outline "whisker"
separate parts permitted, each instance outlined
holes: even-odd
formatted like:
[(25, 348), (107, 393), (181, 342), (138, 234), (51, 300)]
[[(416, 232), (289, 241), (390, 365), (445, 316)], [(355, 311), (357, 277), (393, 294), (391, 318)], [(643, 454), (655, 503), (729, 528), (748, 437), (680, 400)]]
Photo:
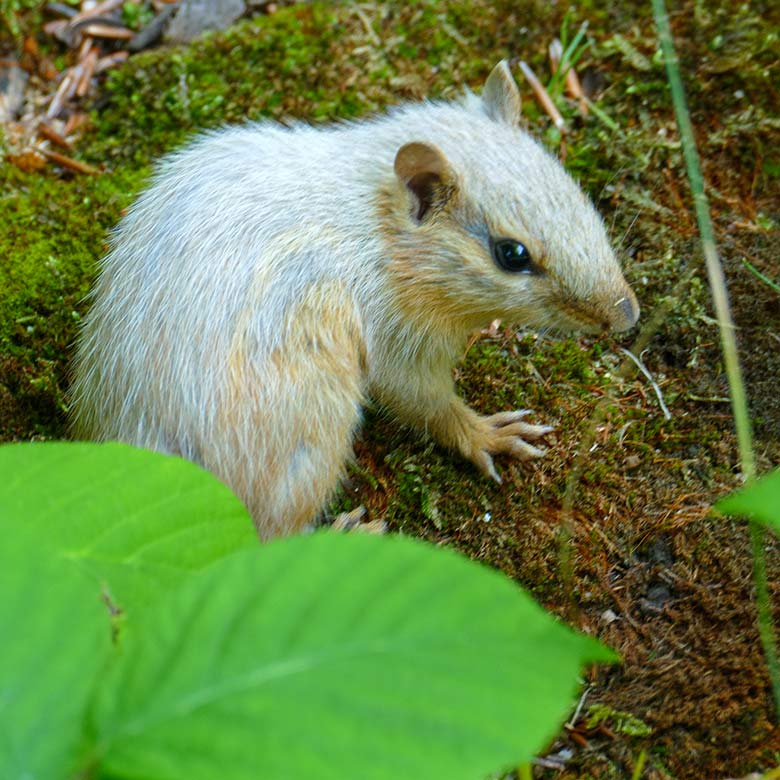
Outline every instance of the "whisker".
[(626, 240), (633, 228), (642, 213), (642, 209), (638, 209), (636, 213), (628, 226), (621, 237), (616, 243), (616, 249), (620, 251), (626, 242)]
[(599, 194), (597, 201), (602, 200), (607, 189), (617, 178), (621, 174), (628, 169), (627, 166), (622, 166), (616, 170), (610, 178), (606, 181)]

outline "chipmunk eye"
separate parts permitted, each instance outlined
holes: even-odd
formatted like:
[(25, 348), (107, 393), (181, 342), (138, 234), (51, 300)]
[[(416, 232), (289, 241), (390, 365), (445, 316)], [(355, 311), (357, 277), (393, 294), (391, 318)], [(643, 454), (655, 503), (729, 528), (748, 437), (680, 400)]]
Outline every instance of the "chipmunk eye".
[(530, 273), (534, 270), (533, 263), (530, 253), (524, 245), (517, 241), (509, 239), (493, 240), (493, 252), (494, 258), (499, 267), (508, 272), (521, 273)]

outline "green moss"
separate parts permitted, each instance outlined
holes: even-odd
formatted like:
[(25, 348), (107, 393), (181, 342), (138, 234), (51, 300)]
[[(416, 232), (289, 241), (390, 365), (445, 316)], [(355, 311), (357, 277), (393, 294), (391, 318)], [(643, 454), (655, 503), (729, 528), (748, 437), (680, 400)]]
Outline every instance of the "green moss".
[(4, 31), (19, 42), (28, 31), (37, 28), (40, 23), (41, 15), (41, 3), (36, 0), (0, 0), (0, 37)]
[(418, 438), (410, 453), (409, 445), (395, 447), (386, 455), (384, 461), (390, 473), (394, 489), (388, 503), (386, 515), (388, 522), (402, 531), (424, 537), (437, 531), (448, 531), (470, 513), (475, 497), (474, 481), (464, 479), (458, 468), (464, 464), (453, 463), (453, 459), (445, 452), (431, 442)]
[[(144, 164), (201, 129), (247, 119), (299, 117), (311, 121), (353, 117), (377, 110), (404, 97), (437, 96), (454, 92), (454, 85), (479, 84), (497, 59), (521, 47), (527, 33), (512, 2), (444, 3), (429, 0), (414, 4), (392, 3), (362, 7), (360, 13), (351, 5), (327, 6), (316, 2), (289, 8), (242, 23), (222, 34), (207, 34), (187, 47), (170, 50), (155, 50), (133, 57), (126, 66), (113, 72), (94, 120), (96, 132), (82, 147), (87, 160), (102, 162)], [(537, 24), (552, 23), (552, 13), (539, 11)]]
[(592, 729), (601, 723), (609, 724), (615, 732), (633, 737), (646, 737), (652, 735), (652, 729), (640, 719), (630, 713), (616, 710), (601, 704), (595, 704), (588, 707), (585, 723), (586, 728)]
[[(23, 432), (47, 437), (63, 435), (62, 418), (67, 358), (96, 268), (96, 261), (105, 250), (106, 232), (117, 220), (143, 179), (143, 173), (126, 171), (113, 175), (82, 177), (66, 181), (36, 173), (27, 174), (8, 166), (3, 172), (8, 188), (0, 221), (0, 255), (6, 260), (0, 266), (0, 412), (0, 439), (14, 438)], [(8, 409), (12, 398), (14, 409)]]

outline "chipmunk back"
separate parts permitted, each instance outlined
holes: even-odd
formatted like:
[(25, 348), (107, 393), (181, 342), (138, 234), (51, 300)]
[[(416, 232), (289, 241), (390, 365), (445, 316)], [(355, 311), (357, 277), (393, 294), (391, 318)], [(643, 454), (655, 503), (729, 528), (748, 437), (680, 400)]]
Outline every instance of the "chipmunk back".
[(294, 532), (315, 519), (342, 476), (365, 400), (370, 395), (406, 422), (424, 430), (499, 481), (491, 456), (501, 452), (524, 458), (542, 454), (530, 443), (552, 429), (526, 422), (524, 410), (480, 416), (455, 395), (451, 371), (471, 332), (498, 317), (523, 325), (598, 331), (631, 328), (638, 316), (638, 305), (621, 272), (597, 212), (559, 164), (519, 127), (520, 95), (505, 61), (493, 70), (481, 94), (453, 102), (406, 104), (372, 119), (320, 127), (255, 122), (206, 134), (164, 160), (151, 183), (116, 230), (94, 291), (77, 350), (72, 395), (74, 434), (97, 440), (114, 439), (189, 458), (215, 473), (245, 501), (263, 538)]

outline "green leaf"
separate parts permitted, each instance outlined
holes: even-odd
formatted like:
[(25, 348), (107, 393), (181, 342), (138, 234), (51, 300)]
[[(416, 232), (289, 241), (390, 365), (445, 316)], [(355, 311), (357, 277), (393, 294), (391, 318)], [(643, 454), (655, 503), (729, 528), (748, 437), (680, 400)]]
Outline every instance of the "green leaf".
[(614, 655), (592, 639), (576, 635), (552, 618), (506, 577), (451, 552), (399, 537), (382, 538), (324, 533), (284, 540), (230, 556), (185, 584), (150, 613), (148, 621), (130, 637), (100, 691), (90, 720), (96, 734), (98, 767), (112, 778), (170, 780), (254, 780), (261, 778), (340, 780), (349, 777), (383, 780), (416, 777), (472, 780), (530, 757), (554, 732), (570, 706), (580, 666), (587, 661), (614, 660)]
[(714, 507), (723, 514), (744, 515), (780, 533), (780, 469), (768, 474), (718, 502)]
[(70, 562), (46, 550), (25, 530), (12, 524), (3, 524), (0, 548), (0, 720), (0, 776), (5, 780), (52, 780), (69, 777), (77, 762), (86, 703), (94, 682), (94, 671), (105, 663), (110, 649), (111, 634), (108, 610), (101, 601), (99, 588)]
[(117, 443), (30, 443), (0, 446), (0, 530), (14, 524), (27, 526), (43, 543), (62, 552), (100, 582), (112, 604), (130, 613), (140, 605), (152, 602), (164, 591), (234, 550), (258, 543), (248, 512), (227, 487), (198, 467), (182, 459), (141, 450)]

